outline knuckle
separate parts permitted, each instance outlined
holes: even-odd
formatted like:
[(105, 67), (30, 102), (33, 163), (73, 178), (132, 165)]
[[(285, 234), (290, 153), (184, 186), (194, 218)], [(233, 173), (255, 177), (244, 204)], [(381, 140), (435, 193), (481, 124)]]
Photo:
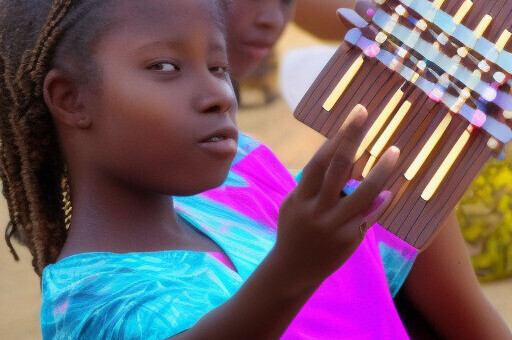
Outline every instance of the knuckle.
[(284, 210), (288, 209), (289, 206), (292, 205), (293, 197), (294, 194), (293, 193), (289, 195), (283, 200), (283, 201), (281, 205), (280, 210)]
[(310, 220), (314, 220), (314, 219), (317, 214), (316, 207), (308, 200), (309, 201), (304, 201), (299, 204), (296, 205), (294, 212), (296, 217), (299, 222), (306, 222)]
[(308, 163), (305, 168), (305, 171), (308, 171), (322, 169), (324, 166), (324, 162), (321, 158), (321, 157), (317, 155), (318, 156), (313, 157)]
[(327, 218), (326, 214), (322, 211), (326, 210), (320, 205), (319, 205), (317, 201), (313, 201), (303, 207), (302, 211), (298, 213), (301, 215), (299, 220), (305, 222), (314, 230), (318, 232), (323, 232), (330, 228), (329, 227), (330, 222)]
[(331, 163), (331, 168), (334, 170), (344, 170), (349, 168), (352, 166), (352, 162), (347, 155), (343, 154), (334, 158)]
[(322, 230), (328, 230), (332, 229), (333, 224), (330, 218), (325, 214), (324, 214), (317, 219), (317, 227)]
[(346, 143), (354, 144), (359, 142), (362, 132), (362, 127), (356, 126), (350, 128), (345, 137)]
[(358, 247), (362, 240), (361, 241), (361, 236), (359, 232), (355, 232), (352, 230), (347, 230), (347, 228), (343, 228), (337, 235), (337, 241), (341, 244), (347, 249), (354, 250)]
[(364, 186), (361, 188), (367, 191), (370, 191), (380, 186), (380, 181), (374, 176), (368, 176), (364, 181)]
[(365, 185), (361, 187), (361, 194), (372, 199), (377, 195), (380, 190), (382, 186), (381, 184), (375, 181), (370, 181)]
[(308, 202), (303, 208), (301, 212), (301, 214), (305, 217), (311, 218), (312, 220), (316, 220), (319, 216), (320, 215), (320, 211), (318, 205), (315, 200)]
[(288, 211), (294, 212), (296, 211), (300, 211), (300, 209), (297, 209), (299, 205), (296, 193), (294, 191), (286, 197), (285, 198), (281, 204), (279, 211), (280, 215), (284, 213), (288, 213)]
[(329, 214), (330, 213), (325, 213), (321, 215), (321, 216), (318, 220), (319, 228), (325, 232), (331, 233), (339, 227), (339, 224), (337, 220), (332, 218), (334, 217)]

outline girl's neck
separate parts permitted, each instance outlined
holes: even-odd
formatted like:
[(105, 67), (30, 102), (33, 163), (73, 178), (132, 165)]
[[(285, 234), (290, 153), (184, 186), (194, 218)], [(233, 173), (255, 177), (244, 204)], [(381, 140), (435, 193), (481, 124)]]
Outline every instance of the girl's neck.
[(79, 253), (92, 252), (112, 252), (116, 253), (139, 252), (146, 252), (176, 249), (186, 249), (202, 251), (219, 251), (218, 246), (209, 239), (184, 223), (177, 216), (171, 196), (141, 190), (108, 180), (87, 178), (87, 182), (72, 178), (72, 191), (73, 213), (71, 226), (66, 243), (60, 258)]

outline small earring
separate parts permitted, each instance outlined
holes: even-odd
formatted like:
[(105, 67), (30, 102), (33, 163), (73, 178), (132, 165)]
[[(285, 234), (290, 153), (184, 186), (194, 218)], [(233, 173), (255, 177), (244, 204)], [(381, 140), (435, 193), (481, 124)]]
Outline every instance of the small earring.
[(86, 128), (88, 127), (90, 122), (87, 116), (81, 116), (78, 121), (78, 125), (82, 128)]

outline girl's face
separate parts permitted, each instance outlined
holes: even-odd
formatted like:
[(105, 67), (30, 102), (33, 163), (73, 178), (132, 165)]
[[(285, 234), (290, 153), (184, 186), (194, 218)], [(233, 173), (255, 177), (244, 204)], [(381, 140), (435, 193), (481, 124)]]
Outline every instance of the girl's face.
[(121, 183), (132, 183), (144, 190), (173, 195), (191, 195), (220, 185), (225, 179), (236, 152), (237, 132), (235, 120), (236, 100), (227, 69), (228, 65), (224, 35), (214, 9), (215, 2), (207, 0), (170, 1), (166, 0), (127, 1), (112, 29), (103, 35), (96, 48), (95, 58), (100, 70), (100, 88), (88, 92), (85, 103), (92, 117), (92, 124), (86, 141), (92, 165), (103, 174)]
[(234, 0), (231, 6), (228, 22), (228, 30), (229, 56), (235, 78), (240, 79), (250, 75), (257, 67), (262, 60), (269, 52), (278, 39), (293, 14), (295, 6), (295, 0)]

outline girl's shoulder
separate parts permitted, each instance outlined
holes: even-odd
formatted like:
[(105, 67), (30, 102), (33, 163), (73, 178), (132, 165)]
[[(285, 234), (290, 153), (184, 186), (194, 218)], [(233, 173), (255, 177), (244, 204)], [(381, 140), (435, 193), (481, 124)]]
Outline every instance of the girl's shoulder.
[(165, 251), (121, 253), (101, 252), (82, 253), (63, 258), (54, 264), (48, 265), (43, 272), (43, 284), (45, 279), (55, 281), (61, 281), (87, 279), (98, 277), (120, 279), (115, 273), (128, 273), (140, 271), (142, 274), (151, 272), (153, 275), (160, 272), (169, 274), (169, 270), (183, 272), (182, 266), (190, 270), (189, 263), (202, 264), (205, 260), (205, 253), (201, 252), (185, 250), (167, 250)]
[(94, 253), (73, 255), (45, 268), (42, 278), (42, 296), (41, 319), (43, 337), (50, 339), (63, 337), (70, 338), (166, 338), (187, 329), (197, 321), (198, 315), (203, 315), (229, 298), (241, 286), (241, 279), (212, 257), (200, 252), (174, 250), (161, 252), (120, 254), (108, 253)]

